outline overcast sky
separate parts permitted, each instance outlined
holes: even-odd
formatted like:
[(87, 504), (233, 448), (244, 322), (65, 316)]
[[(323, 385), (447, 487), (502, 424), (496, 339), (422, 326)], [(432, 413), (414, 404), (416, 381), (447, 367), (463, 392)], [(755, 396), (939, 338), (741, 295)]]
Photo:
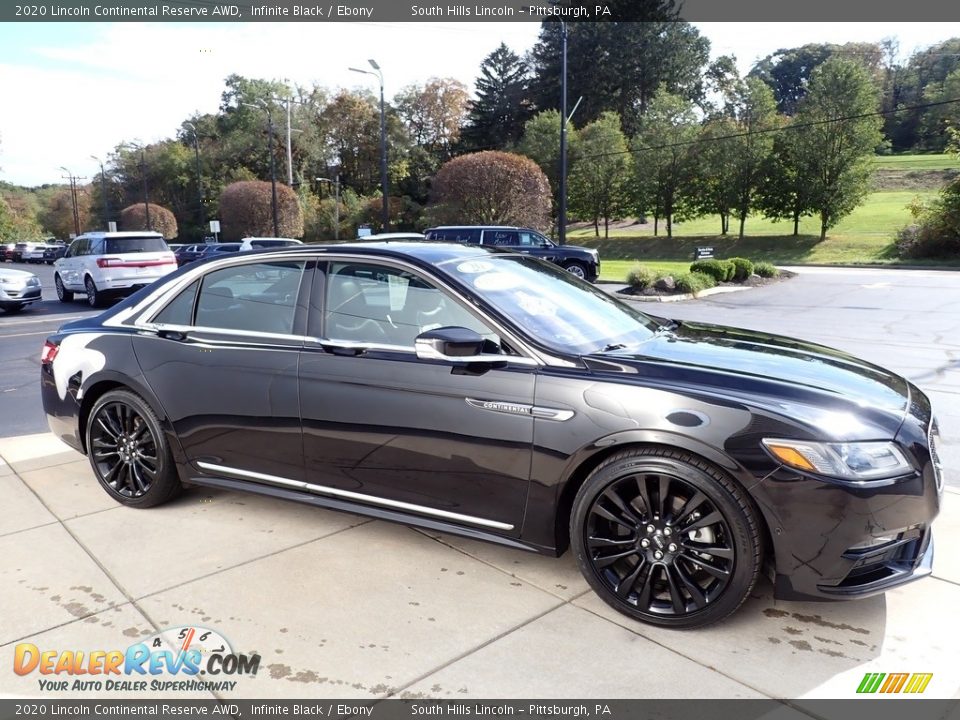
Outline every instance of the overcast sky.
[[(270, 23), (221, 24), (147, 23), (70, 23), (0, 24), (0, 180), (26, 185), (60, 182), (63, 165), (79, 176), (93, 177), (99, 169), (89, 155), (106, 156), (121, 140), (155, 141), (173, 135), (180, 122), (195, 112), (213, 112), (218, 108), (224, 78), (231, 73), (333, 87), (375, 86), (375, 78), (350, 73), (348, 66), (365, 66), (367, 58), (375, 58), (383, 69), (388, 99), (405, 85), (437, 76), (453, 76), (472, 88), (481, 61), (502, 41), (521, 54), (535, 43), (539, 27), (536, 23), (299, 23)], [(711, 41), (713, 55), (734, 54), (743, 73), (758, 59), (780, 48), (818, 42), (876, 41), (892, 36), (899, 38), (902, 55), (960, 34), (960, 23), (696, 23)]]

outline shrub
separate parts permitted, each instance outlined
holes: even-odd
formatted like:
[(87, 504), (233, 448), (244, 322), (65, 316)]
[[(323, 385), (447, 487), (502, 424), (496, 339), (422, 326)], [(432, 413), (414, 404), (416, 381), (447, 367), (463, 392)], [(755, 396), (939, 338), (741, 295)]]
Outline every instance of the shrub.
[(743, 283), (754, 271), (754, 266), (753, 262), (745, 258), (735, 257), (728, 260), (734, 267), (733, 282)]
[(765, 278), (774, 278), (779, 276), (779, 271), (773, 264), (766, 262), (759, 262), (754, 267), (754, 272), (758, 275)]
[[(170, 240), (178, 236), (178, 226), (174, 214), (167, 208), (151, 203), (149, 204), (150, 226), (149, 230), (160, 232), (166, 240)], [(147, 209), (141, 202), (121, 209), (119, 228), (124, 231), (147, 230)]]
[(656, 273), (640, 264), (636, 264), (627, 272), (626, 281), (629, 286), (635, 290), (643, 290), (653, 285), (657, 278)]
[(691, 264), (690, 268), (690, 272), (695, 273), (701, 273), (711, 276), (717, 283), (728, 281), (733, 278), (735, 269), (733, 264), (727, 260), (710, 259), (697, 261)]
[(942, 189), (940, 195), (930, 203), (924, 203), (917, 200), (909, 206), (915, 219), (915, 224), (905, 227), (897, 233), (896, 247), (899, 256), (903, 258), (920, 258), (955, 257), (960, 251), (960, 178), (957, 178)]
[(677, 290), (683, 293), (689, 293), (696, 294), (706, 289), (714, 287), (717, 283), (716, 278), (712, 275), (697, 271), (693, 271), (685, 273), (681, 273), (675, 276), (675, 281)]
[[(222, 237), (224, 241), (235, 241), (247, 236), (272, 236), (274, 232), (272, 217), (272, 190), (270, 182), (260, 181), (240, 181), (228, 185), (221, 194), (219, 207), (222, 227)], [(278, 236), (301, 238), (304, 231), (303, 216), (298, 197), (288, 185), (276, 183), (277, 196)]]

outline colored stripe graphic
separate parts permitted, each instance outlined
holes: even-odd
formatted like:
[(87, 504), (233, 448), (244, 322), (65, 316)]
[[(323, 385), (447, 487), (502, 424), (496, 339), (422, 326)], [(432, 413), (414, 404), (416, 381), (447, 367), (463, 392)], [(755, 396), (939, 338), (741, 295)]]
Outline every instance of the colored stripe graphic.
[(903, 693), (916, 694), (923, 693), (933, 677), (933, 673), (866, 673), (856, 691), (860, 694), (870, 694), (875, 693), (892, 694)]
[(892, 673), (888, 675), (886, 680), (880, 689), (880, 693), (899, 693), (909, 677), (909, 673)]
[(885, 676), (885, 673), (866, 673), (857, 690), (857, 693), (872, 693), (876, 692)]
[(914, 673), (911, 678), (904, 691), (906, 693), (923, 693), (933, 676), (933, 673)]

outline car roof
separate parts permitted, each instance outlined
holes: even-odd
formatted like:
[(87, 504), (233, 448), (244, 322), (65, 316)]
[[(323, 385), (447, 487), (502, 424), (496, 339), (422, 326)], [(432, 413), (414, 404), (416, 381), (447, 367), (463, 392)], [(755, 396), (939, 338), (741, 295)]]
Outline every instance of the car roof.
[(154, 231), (145, 231), (127, 231), (111, 232), (99, 231), (87, 232), (74, 238), (75, 240), (82, 237), (87, 238), (119, 238), (142, 237), (148, 236), (155, 237), (163, 237), (161, 233)]
[(535, 232), (540, 232), (530, 228), (523, 226), (484, 225), (443, 225), (429, 228), (427, 230), (454, 230), (471, 229), (494, 230), (529, 230)]
[(285, 255), (295, 254), (340, 253), (356, 253), (379, 257), (392, 257), (400, 259), (413, 259), (429, 264), (435, 264), (449, 260), (464, 259), (473, 259), (497, 254), (510, 255), (509, 251), (493, 246), (470, 245), (460, 243), (401, 240), (372, 242), (353, 241), (342, 243), (318, 244), (306, 244), (290, 247), (261, 249), (257, 253)]

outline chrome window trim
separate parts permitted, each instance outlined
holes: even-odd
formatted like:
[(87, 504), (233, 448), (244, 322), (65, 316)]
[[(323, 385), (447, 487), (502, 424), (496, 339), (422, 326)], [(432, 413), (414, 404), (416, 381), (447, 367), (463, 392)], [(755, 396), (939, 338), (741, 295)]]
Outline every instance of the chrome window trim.
[(507, 531), (514, 529), (514, 525), (477, 517), (379, 497), (281, 477), (209, 463), (197, 461), (198, 467), (215, 474), (224, 474), (307, 491), (315, 494), (326, 495), (403, 510), (410, 511), (456, 521)]
[[(183, 332), (200, 331), (243, 336), (306, 341), (348, 347), (347, 342), (329, 338), (322, 338), (203, 327), (156, 324), (151, 321), (183, 290), (200, 277), (212, 272), (232, 266), (265, 262), (299, 260), (305, 262), (363, 262), (393, 266), (425, 278), (448, 294), (467, 311), (477, 316), (489, 327), (511, 343), (523, 355), (517, 356), (503, 356), (504, 361), (533, 366), (552, 365), (571, 366), (570, 362), (551, 357), (547, 360), (524, 341), (498, 323), (480, 308), (468, 303), (455, 288), (436, 275), (425, 275), (422, 269), (410, 263), (394, 258), (351, 253), (321, 253), (305, 255), (301, 249), (295, 253), (271, 253), (268, 260), (261, 256), (240, 255), (216, 260), (193, 269), (168, 288), (158, 297), (148, 297), (126, 314), (109, 319), (103, 325), (118, 327), (123, 326), (132, 327), (154, 333), (161, 329), (179, 330)], [(358, 343), (356, 347), (415, 353), (415, 347), (382, 345)]]

